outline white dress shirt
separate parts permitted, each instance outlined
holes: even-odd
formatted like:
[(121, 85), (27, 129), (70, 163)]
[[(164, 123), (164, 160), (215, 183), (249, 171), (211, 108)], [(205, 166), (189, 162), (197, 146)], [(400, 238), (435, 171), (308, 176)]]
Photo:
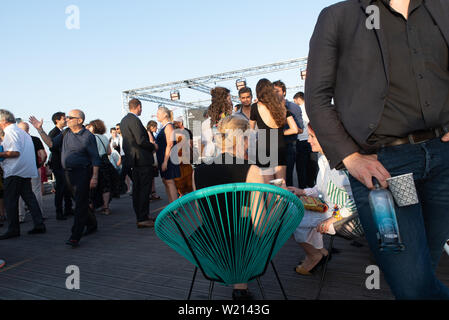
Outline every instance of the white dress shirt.
[(301, 141), (307, 141), (309, 137), (308, 129), (308, 125), (310, 121), (306, 111), (305, 106), (304, 104), (300, 105), (300, 106), (302, 113), (303, 122), (304, 126), (303, 133), (298, 135), (298, 140)]
[(21, 129), (16, 124), (12, 124), (4, 129), (5, 136), (2, 145), (5, 152), (19, 152), (20, 156), (16, 158), (7, 158), (1, 163), (4, 173), (4, 177), (5, 179), (11, 176), (16, 176), (24, 178), (34, 178), (38, 177), (38, 173), (36, 165), (36, 158), (34, 146), (31, 136)]

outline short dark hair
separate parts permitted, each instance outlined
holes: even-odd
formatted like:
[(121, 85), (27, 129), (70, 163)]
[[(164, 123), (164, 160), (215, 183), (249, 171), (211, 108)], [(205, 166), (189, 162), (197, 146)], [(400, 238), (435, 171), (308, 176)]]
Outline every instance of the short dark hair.
[(295, 94), (294, 99), (294, 100), (298, 99), (302, 99), (303, 101), (305, 100), (305, 96), (304, 92), (299, 92)]
[(130, 110), (134, 110), (140, 106), (142, 105), (140, 100), (138, 99), (132, 99), (129, 103), (129, 108)]
[(283, 83), (283, 82), (279, 80), (273, 83), (274, 88), (275, 87), (278, 87), (282, 89), (283, 93), (285, 94), (287, 93), (287, 89), (285, 83)]
[(119, 123), (115, 125), (117, 126), (116, 127), (118, 126), (119, 128), (121, 124)]
[(113, 127), (110, 129), (110, 133), (112, 133), (112, 131), (116, 131), (116, 129), (117, 128)]
[(245, 87), (239, 90), (239, 98), (242, 94), (246, 93), (249, 93), (252, 97), (253, 95), (251, 88), (247, 87)]
[(98, 134), (102, 135), (106, 133), (106, 128), (104, 122), (101, 120), (97, 119), (97, 120), (92, 121), (88, 124), (93, 127), (94, 134)]
[(59, 112), (55, 113), (52, 117), (52, 120), (55, 125), (56, 125), (57, 121), (61, 120), (62, 117), (65, 117), (65, 113), (61, 112)]

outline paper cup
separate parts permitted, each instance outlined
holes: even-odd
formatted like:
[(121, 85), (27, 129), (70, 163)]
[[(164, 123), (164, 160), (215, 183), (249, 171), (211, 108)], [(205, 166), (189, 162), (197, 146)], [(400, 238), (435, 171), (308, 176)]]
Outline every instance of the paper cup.
[(419, 201), (415, 184), (413, 176), (413, 172), (409, 174), (407, 174), (387, 179), (387, 181), (389, 184), (389, 188), (392, 193), (394, 198), (396, 202), (399, 207), (405, 207), (415, 205), (419, 203)]

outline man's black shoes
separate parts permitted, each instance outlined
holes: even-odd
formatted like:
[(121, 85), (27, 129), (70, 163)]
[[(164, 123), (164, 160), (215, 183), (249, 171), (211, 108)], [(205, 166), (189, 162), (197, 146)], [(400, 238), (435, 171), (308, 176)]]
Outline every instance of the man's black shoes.
[(20, 237), (20, 233), (10, 233), (8, 232), (2, 235), (0, 235), (0, 240), (5, 240), (13, 238)]
[(46, 233), (46, 227), (44, 226), (40, 227), (38, 227), (33, 229), (28, 232), (29, 235), (44, 234)]

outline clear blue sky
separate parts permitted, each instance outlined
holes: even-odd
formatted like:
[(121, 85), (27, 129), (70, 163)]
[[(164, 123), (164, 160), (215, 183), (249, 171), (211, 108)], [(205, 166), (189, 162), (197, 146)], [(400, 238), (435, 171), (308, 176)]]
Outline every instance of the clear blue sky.
[[(31, 114), (49, 121), (55, 111), (66, 112), (75, 107), (83, 109), (89, 121), (100, 117), (110, 127), (121, 120), (121, 91), (141, 87), (266, 64), (307, 56), (309, 40), (319, 13), (325, 7), (338, 1), (328, 0), (282, 0), (276, 1), (256, 0), (230, 0), (226, 1), (198, 0), (187, 1), (121, 0), (39, 0), (0, 1), (0, 106), (25, 119)], [(80, 30), (67, 30), (65, 8), (70, 5), (77, 5), (80, 10)], [(154, 112), (155, 105), (144, 106), (143, 122), (148, 120)], [(285, 80), (289, 86), (300, 85), (291, 81)], [(272, 80), (276, 80), (283, 75), (274, 75)], [(50, 129), (51, 125), (47, 123), (45, 128)]]

